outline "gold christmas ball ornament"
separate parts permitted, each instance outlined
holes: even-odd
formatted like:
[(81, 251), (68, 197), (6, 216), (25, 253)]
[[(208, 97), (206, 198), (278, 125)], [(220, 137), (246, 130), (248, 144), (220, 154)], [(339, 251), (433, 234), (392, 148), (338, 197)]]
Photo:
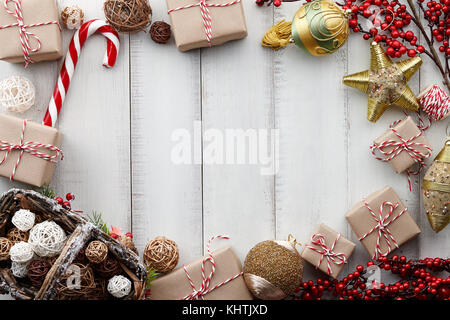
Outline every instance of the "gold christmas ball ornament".
[(96, 264), (103, 262), (106, 258), (108, 253), (108, 247), (103, 242), (96, 240), (90, 242), (85, 251), (85, 254), (88, 260), (93, 263)]
[(159, 273), (166, 273), (174, 269), (178, 263), (179, 257), (179, 252), (177, 244), (173, 241), (168, 239), (165, 237), (156, 237), (147, 244), (144, 251), (144, 260), (145, 264), (153, 269)]
[(372, 41), (371, 48), (371, 58), (370, 69), (343, 77), (343, 83), (348, 86), (355, 88), (367, 94), (368, 94), (368, 110), (367, 119), (372, 122), (376, 122), (390, 105), (396, 105), (409, 110), (418, 111), (419, 105), (417, 99), (407, 84), (407, 82), (420, 67), (423, 60), (419, 57), (415, 57), (395, 63), (393, 63), (379, 44)]
[(282, 299), (294, 293), (295, 289), (299, 286), (302, 280), (303, 272), (303, 267), (302, 258), (295, 248), (295, 243), (288, 241), (269, 240), (261, 242), (251, 249), (247, 255), (244, 264), (244, 279), (249, 289), (255, 297), (265, 300), (277, 300)]
[(314, 56), (324, 56), (334, 52), (340, 48), (346, 41), (349, 35), (348, 12), (345, 12), (331, 0), (317, 0), (304, 4), (296, 13), (292, 22), (281, 21), (270, 29), (265, 35), (262, 41), (262, 45), (277, 50), (293, 43), (306, 52)]
[(443, 230), (450, 223), (450, 216), (449, 212), (450, 204), (450, 140), (447, 140), (444, 147), (435, 159), (430, 167), (425, 174), (422, 185), (425, 211), (432, 229), (436, 232)]

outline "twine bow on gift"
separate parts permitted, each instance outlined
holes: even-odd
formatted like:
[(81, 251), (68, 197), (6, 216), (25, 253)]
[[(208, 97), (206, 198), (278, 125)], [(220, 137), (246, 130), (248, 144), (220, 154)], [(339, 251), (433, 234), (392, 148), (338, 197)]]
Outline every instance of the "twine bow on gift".
[[(376, 260), (382, 256), (386, 256), (393, 250), (391, 242), (395, 248), (399, 247), (396, 240), (390, 231), (388, 227), (408, 210), (406, 207), (400, 212), (390, 220), (389, 219), (395, 210), (398, 208), (399, 204), (397, 202), (394, 206), (391, 202), (385, 201), (381, 204), (380, 209), (378, 216), (370, 207), (365, 200), (364, 204), (377, 224), (368, 232), (361, 236), (359, 239), (361, 241), (367, 237), (373, 232), (377, 230), (377, 240), (374, 254), (372, 259)], [(387, 252), (383, 253), (382, 254), (380, 244), (383, 236), (384, 240), (385, 239), (388, 247)], [(389, 208), (388, 212), (383, 218), (383, 212), (385, 207)]]
[[(413, 160), (418, 164), (419, 164), (419, 168), (415, 171), (407, 170), (409, 190), (412, 191), (411, 184), (411, 175), (419, 175), (421, 171), (426, 165), (424, 159), (430, 157), (432, 150), (430, 147), (422, 143), (414, 142), (414, 140), (423, 135), (423, 131), (421, 131), (416, 135), (406, 140), (392, 127), (390, 129), (397, 137), (401, 141), (393, 140), (388, 140), (384, 141), (379, 144), (374, 144), (370, 146), (371, 151), (376, 159), (385, 162), (389, 162), (400, 154), (404, 151), (408, 153)], [(417, 149), (417, 147), (421, 147), (427, 150), (429, 152), (424, 153)], [(382, 153), (385, 157), (383, 158), (376, 155), (377, 150)]]
[(200, 7), (206, 38), (209, 46), (211, 46), (212, 34), (212, 18), (210, 12), (209, 7), (227, 7), (241, 2), (241, 0), (236, 0), (228, 2), (229, 3), (219, 4), (209, 3), (208, 0), (200, 0), (200, 2), (189, 5), (182, 6), (168, 10), (168, 14), (177, 11), (191, 8), (196, 7)]
[[(20, 140), (18, 144), (14, 144), (7, 141), (0, 140), (0, 151), (6, 152), (3, 158), (0, 162), (0, 165), (4, 164), (8, 158), (11, 152), (15, 150), (19, 151), (19, 156), (16, 163), (10, 176), (10, 181), (14, 180), (14, 177), (23, 155), (25, 152), (31, 155), (39, 158), (53, 163), (57, 163), (59, 157), (62, 160), (64, 156), (62, 150), (50, 144), (43, 144), (35, 142), (24, 142), (24, 136), (27, 124), (27, 120), (24, 120), (23, 124), (23, 128), (21, 133)], [(45, 149), (51, 152), (57, 152), (53, 155), (52, 155), (38, 151), (38, 149)]]
[[(316, 245), (314, 246), (306, 245), (306, 247), (320, 254), (320, 258), (316, 266), (316, 269), (319, 268), (324, 258), (326, 258), (327, 262), (327, 274), (330, 275), (332, 274), (331, 263), (333, 263), (337, 265), (341, 265), (347, 263), (347, 256), (343, 253), (338, 253), (334, 251), (334, 249), (341, 236), (339, 232), (337, 236), (330, 248), (326, 247), (325, 238), (322, 234), (314, 234), (311, 239), (311, 244)], [(319, 246), (320, 248), (314, 247)]]
[[(27, 30), (29, 28), (49, 25), (56, 24), (61, 31), (60, 25), (58, 21), (52, 21), (34, 24), (24, 24), (22, 4), (22, 0), (4, 0), (3, 2), (5, 11), (16, 19), (17, 22), (7, 25), (0, 26), (0, 30), (15, 27), (19, 27), (19, 35), (22, 49), (24, 56), (25, 63), (25, 67), (26, 67), (33, 62), (30, 56), (32, 52), (33, 53), (38, 52), (41, 48), (41, 42), (38, 36), (32, 33)], [(37, 44), (33, 49), (30, 43), (31, 38), (34, 38)], [(9, 1), (14, 4), (14, 10), (11, 10), (8, 6)]]
[[(205, 295), (222, 286), (241, 276), (242, 276), (243, 272), (241, 272), (232, 277), (229, 278), (224, 281), (217, 284), (213, 287), (210, 287), (212, 278), (213, 278), (215, 271), (215, 261), (210, 248), (212, 240), (219, 238), (224, 239), (229, 239), (229, 237), (227, 236), (218, 235), (211, 238), (208, 243), (207, 248), (208, 256), (203, 259), (201, 267), (202, 275), (202, 282), (201, 287), (197, 290), (187, 269), (185, 265), (183, 268), (193, 291), (188, 295), (181, 299), (184, 300), (195, 300), (202, 299)], [(205, 265), (208, 261), (211, 265), (211, 270), (210, 274), (206, 277), (205, 270)]]

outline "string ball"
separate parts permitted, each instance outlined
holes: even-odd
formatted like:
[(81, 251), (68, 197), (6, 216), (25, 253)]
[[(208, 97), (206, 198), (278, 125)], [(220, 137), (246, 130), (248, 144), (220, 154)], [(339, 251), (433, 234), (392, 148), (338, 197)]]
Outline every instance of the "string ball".
[(80, 7), (76, 5), (71, 5), (73, 6), (68, 6), (64, 8), (64, 9), (61, 13), (61, 19), (62, 23), (67, 29), (71, 30), (80, 28), (84, 21), (84, 13)]
[(11, 221), (14, 226), (21, 231), (25, 232), (29, 230), (34, 226), (35, 222), (35, 214), (28, 210), (24, 209), (19, 209), (14, 215)]
[(30, 233), (21, 231), (17, 228), (12, 228), (8, 231), (7, 236), (8, 240), (9, 240), (14, 244), (21, 241), (26, 242), (27, 242), (29, 237), (29, 234)]
[(32, 245), (26, 242), (18, 242), (11, 247), (10, 252), (10, 257), (13, 262), (21, 263), (23, 264), (28, 262), (33, 258), (34, 254)]
[(107, 291), (113, 296), (117, 298), (122, 298), (130, 294), (131, 290), (131, 281), (125, 277), (121, 275), (116, 275), (108, 281)]
[(179, 257), (179, 250), (177, 244), (173, 241), (164, 237), (156, 237), (147, 244), (144, 251), (144, 261), (146, 265), (152, 268), (156, 271), (160, 273), (166, 273), (174, 269), (178, 263)]
[(157, 43), (161, 44), (165, 44), (166, 43), (170, 40), (171, 36), (171, 26), (167, 23), (163, 21), (156, 21), (151, 25), (150, 30), (150, 35), (151, 39)]
[(95, 270), (98, 274), (100, 277), (104, 278), (109, 279), (118, 274), (118, 272), (119, 274), (121, 269), (119, 263), (116, 259), (113, 258), (108, 256), (104, 261), (98, 264), (94, 265)]
[(100, 263), (106, 259), (108, 252), (108, 247), (103, 242), (96, 240), (91, 242), (90, 242), (85, 251), (86, 256), (89, 261), (96, 264)]
[(41, 223), (37, 224), (31, 229), (29, 237), (29, 242), (33, 247), (34, 252), (41, 257), (51, 257), (56, 255), (60, 253), (64, 246), (66, 239), (66, 235), (63, 229), (57, 224), (53, 221), (48, 220)]
[(0, 103), (6, 108), (8, 112), (21, 113), (26, 111), (32, 107), (35, 103), (35, 88), (32, 82), (26, 78), (21, 76), (13, 76), (0, 82)]
[(13, 261), (11, 265), (11, 271), (14, 276), (18, 278), (25, 278), (27, 274), (27, 269), (28, 263), (21, 263), (15, 262)]
[(33, 285), (37, 286), (41, 286), (45, 279), (45, 278), (51, 267), (51, 265), (47, 260), (43, 259), (36, 259), (32, 261), (31, 262), (27, 268), (27, 276)]
[(10, 255), (10, 250), (13, 244), (12, 243), (9, 239), (2, 237), (0, 237), (0, 261), (4, 261), (9, 259)]
[(147, 0), (106, 0), (104, 3), (104, 10), (105, 16), (109, 24), (111, 24), (118, 32), (138, 32), (143, 30), (149, 26), (151, 22), (152, 9)]

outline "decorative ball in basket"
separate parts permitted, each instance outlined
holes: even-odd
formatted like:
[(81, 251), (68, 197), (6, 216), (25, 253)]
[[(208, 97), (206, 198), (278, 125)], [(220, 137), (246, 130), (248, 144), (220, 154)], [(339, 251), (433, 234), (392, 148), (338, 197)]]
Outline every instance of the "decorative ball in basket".
[(56, 163), (63, 158), (63, 152), (60, 147), (62, 138), (61, 132), (54, 128), (65, 97), (82, 48), (88, 37), (96, 33), (102, 34), (107, 40), (107, 51), (103, 63), (104, 67), (114, 67), (119, 49), (119, 37), (114, 28), (99, 20), (92, 20), (83, 24), (75, 34), (69, 46), (69, 50), (62, 66), (56, 86), (42, 124), (37, 123), (6, 115), (0, 114), (0, 176), (39, 187), (50, 184)]
[[(46, 300), (53, 299), (57, 300), (68, 299), (72, 300), (143, 299), (147, 273), (145, 267), (140, 263), (137, 255), (127, 247), (102, 231), (81, 216), (62, 207), (54, 200), (45, 197), (35, 192), (16, 189), (11, 189), (0, 198), (0, 293), (10, 293), (14, 298), (24, 300)], [(21, 231), (17, 227), (28, 228), (32, 221), (42, 221), (33, 225), (28, 231)]]

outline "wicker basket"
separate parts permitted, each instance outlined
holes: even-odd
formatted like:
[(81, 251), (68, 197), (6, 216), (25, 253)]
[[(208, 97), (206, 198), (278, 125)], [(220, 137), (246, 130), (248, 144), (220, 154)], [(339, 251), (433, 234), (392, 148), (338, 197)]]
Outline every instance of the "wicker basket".
[(146, 269), (139, 261), (139, 257), (132, 251), (96, 227), (81, 216), (63, 208), (54, 201), (35, 192), (16, 189), (12, 189), (4, 194), (0, 199), (0, 236), (5, 236), (6, 231), (11, 225), (11, 219), (15, 212), (21, 209), (27, 209), (35, 213), (37, 218), (42, 221), (47, 220), (52, 220), (62, 227), (69, 236), (64, 248), (52, 266), (40, 288), (33, 287), (26, 279), (16, 279), (5, 265), (0, 268), (0, 293), (8, 293), (16, 299), (27, 300), (41, 300), (58, 299), (56, 287), (60, 280), (81, 250), (92, 240), (100, 240), (107, 245), (110, 253), (118, 260), (123, 272), (131, 279), (134, 284), (132, 291), (125, 299), (139, 300), (144, 298), (145, 289)]

